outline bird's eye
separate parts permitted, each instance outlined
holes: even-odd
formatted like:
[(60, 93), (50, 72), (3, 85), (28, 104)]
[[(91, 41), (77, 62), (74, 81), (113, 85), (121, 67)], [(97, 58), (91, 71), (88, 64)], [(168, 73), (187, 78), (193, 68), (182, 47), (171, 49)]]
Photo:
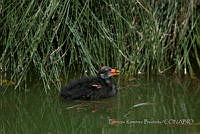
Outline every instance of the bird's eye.
[(111, 68), (108, 68), (104, 71), (109, 72), (111, 71)]

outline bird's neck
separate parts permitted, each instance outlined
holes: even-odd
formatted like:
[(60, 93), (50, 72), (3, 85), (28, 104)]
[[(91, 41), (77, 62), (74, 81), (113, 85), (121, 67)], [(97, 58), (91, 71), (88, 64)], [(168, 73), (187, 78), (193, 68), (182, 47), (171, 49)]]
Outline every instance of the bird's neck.
[(107, 78), (106, 80), (105, 78), (105, 82), (108, 86), (112, 87), (113, 83), (111, 78)]

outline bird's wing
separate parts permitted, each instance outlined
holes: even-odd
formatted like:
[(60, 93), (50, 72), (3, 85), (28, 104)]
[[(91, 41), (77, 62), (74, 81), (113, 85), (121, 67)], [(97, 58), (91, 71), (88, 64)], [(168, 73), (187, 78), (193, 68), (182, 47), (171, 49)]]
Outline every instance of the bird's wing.
[(100, 89), (98, 88), (102, 88), (103, 87), (99, 84), (90, 84), (91, 87), (94, 87)]

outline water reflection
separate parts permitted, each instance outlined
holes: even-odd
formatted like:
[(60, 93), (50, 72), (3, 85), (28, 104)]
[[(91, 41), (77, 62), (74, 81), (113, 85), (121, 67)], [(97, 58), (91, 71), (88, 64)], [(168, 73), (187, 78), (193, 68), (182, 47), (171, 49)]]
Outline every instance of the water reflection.
[(1, 97), (0, 106), (1, 111), (0, 118), (1, 116), (0, 125), (0, 133), (4, 134), (11, 133), (64, 133), (68, 132), (73, 133), (91, 133), (95, 132), (100, 133), (130, 133), (134, 132), (141, 133), (162, 133), (164, 128), (167, 133), (185, 133), (200, 132), (199, 126), (200, 124), (199, 106), (200, 102), (199, 97), (200, 89), (199, 82), (193, 80), (187, 79), (165, 78), (161, 77), (148, 80), (141, 78), (134, 79), (130, 81), (122, 80), (118, 81), (119, 89), (119, 94), (115, 97), (94, 101), (82, 101), (78, 100), (74, 101), (66, 101), (60, 98), (58, 94), (53, 93), (49, 95), (45, 94), (39, 85), (34, 87), (27, 93), (19, 93), (9, 90)]

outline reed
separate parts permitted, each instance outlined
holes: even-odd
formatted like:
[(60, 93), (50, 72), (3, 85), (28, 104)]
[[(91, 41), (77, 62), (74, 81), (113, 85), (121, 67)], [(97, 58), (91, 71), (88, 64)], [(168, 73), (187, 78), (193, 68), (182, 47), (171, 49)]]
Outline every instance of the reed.
[(0, 57), (0, 66), (1, 72), (11, 74), (6, 79), (16, 82), (16, 88), (28, 79), (32, 78), (32, 72), (34, 71), (42, 82), (47, 92), (54, 87), (59, 90), (62, 82), (61, 78), (66, 79), (75, 73), (80, 74), (93, 74), (98, 70), (100, 66), (107, 65), (119, 68), (132, 74), (137, 74), (141, 72), (149, 75), (161, 73), (175, 73), (182, 74), (186, 73), (193, 77), (199, 76), (200, 71), (200, 24), (199, 22), (200, 2), (191, 0), (153, 0), (149, 1), (141, 0), (126, 0), (122, 1), (112, 0), (104, 0), (100, 1), (88, 0), (84, 1), (58, 0), (34, 1), (35, 0), (20, 1), (4, 0), (0, 2)]

